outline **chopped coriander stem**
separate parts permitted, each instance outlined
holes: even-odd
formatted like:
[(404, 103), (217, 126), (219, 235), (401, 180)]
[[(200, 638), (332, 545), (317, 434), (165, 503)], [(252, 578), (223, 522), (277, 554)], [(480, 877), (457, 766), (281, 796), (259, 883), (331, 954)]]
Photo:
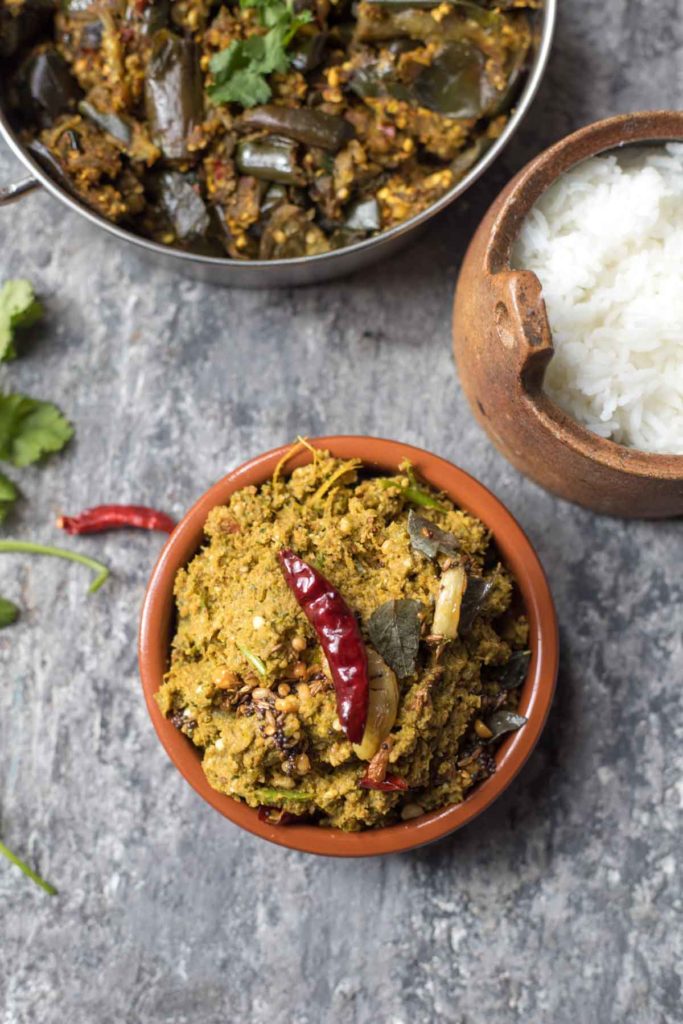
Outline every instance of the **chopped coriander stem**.
[(89, 588), (89, 593), (94, 593), (104, 584), (108, 577), (110, 572), (107, 566), (87, 556), (63, 548), (38, 544), (32, 542), (11, 540), (0, 540), (0, 553), (25, 553), (56, 557), (80, 563), (88, 567), (97, 574)]
[(0, 841), (0, 853), (2, 854), (14, 864), (26, 875), (45, 891), (52, 896), (57, 894), (56, 888), (46, 881), (17, 856), (6, 846)]
[(263, 660), (258, 656), (252, 652), (245, 646), (236, 641), (236, 645), (242, 654), (257, 672), (260, 675), (265, 677), (267, 674), (267, 669)]

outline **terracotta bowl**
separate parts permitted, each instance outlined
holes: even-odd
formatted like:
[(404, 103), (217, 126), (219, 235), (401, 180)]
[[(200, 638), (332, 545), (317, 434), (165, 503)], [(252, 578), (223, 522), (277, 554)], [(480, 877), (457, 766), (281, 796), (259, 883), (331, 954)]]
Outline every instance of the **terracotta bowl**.
[(475, 414), (495, 445), (519, 470), (558, 495), (602, 513), (628, 517), (663, 517), (683, 514), (683, 456), (647, 453), (603, 439), (575, 421), (552, 401), (543, 390), (544, 375), (554, 350), (539, 278), (530, 271), (510, 270), (510, 253), (525, 218), (544, 191), (568, 169), (587, 158), (623, 145), (683, 140), (683, 112), (661, 111), (622, 115), (592, 124), (565, 138), (532, 161), (507, 185), (486, 214), (468, 249), (457, 284), (453, 322), (454, 349), (462, 386)]
[[(282, 827), (260, 822), (255, 810), (211, 788), (203, 773), (198, 749), (161, 714), (154, 699), (168, 666), (170, 641), (174, 623), (173, 583), (178, 570), (190, 560), (202, 544), (204, 523), (211, 508), (226, 502), (237, 489), (267, 481), (287, 447), (283, 447), (251, 459), (210, 488), (186, 514), (169, 539), (152, 574), (143, 605), (139, 639), (139, 663), (145, 699), (154, 727), (171, 760), (194, 789), (210, 804), (237, 825), (265, 839), (300, 851), (335, 856), (362, 856), (389, 853), (417, 847), (453, 832), (482, 812), (507, 788), (531, 753), (541, 733), (552, 700), (558, 665), (558, 633), (553, 601), (537, 555), (515, 519), (487, 489), (463, 471), (435, 455), (399, 442), (364, 437), (344, 436), (313, 439), (313, 443), (340, 458), (360, 457), (367, 464), (385, 472), (395, 472), (401, 460), (409, 458), (425, 481), (446, 492), (459, 505), (481, 519), (491, 530), (503, 558), (516, 579), (529, 618), (531, 659), (528, 677), (522, 690), (520, 711), (529, 719), (525, 726), (505, 740), (496, 753), (497, 772), (482, 783), (464, 802), (397, 825), (353, 834), (311, 825)], [(311, 457), (305, 452), (286, 465), (289, 471), (304, 463)]]

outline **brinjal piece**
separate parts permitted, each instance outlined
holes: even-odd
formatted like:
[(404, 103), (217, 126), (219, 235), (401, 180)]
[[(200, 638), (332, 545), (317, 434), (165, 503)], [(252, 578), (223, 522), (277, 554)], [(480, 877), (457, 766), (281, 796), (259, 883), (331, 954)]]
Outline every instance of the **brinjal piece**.
[(151, 37), (159, 30), (168, 26), (170, 18), (170, 5), (169, 0), (156, 0), (144, 8), (141, 17), (141, 35), (144, 37)]
[(381, 230), (381, 214), (379, 204), (373, 196), (365, 199), (358, 200), (349, 207), (344, 225), (347, 230), (372, 232)]
[(133, 129), (129, 122), (119, 115), (113, 112), (104, 112), (99, 110), (90, 102), (83, 100), (78, 105), (79, 113), (101, 129), (111, 135), (124, 146), (130, 146), (133, 138)]
[(393, 65), (385, 60), (379, 60), (362, 65), (354, 71), (349, 81), (349, 89), (363, 99), (370, 98), (382, 98), (389, 97), (400, 101), (409, 102), (414, 101), (414, 96), (411, 87), (397, 79), (396, 70)]
[(41, 140), (34, 138), (29, 141), (26, 147), (28, 151), (48, 174), (63, 188), (71, 194), (75, 195), (76, 191), (71, 180), (59, 161)]
[(260, 205), (260, 213), (263, 218), (269, 214), (279, 205), (287, 201), (287, 190), (282, 184), (274, 183), (268, 187)]
[(211, 226), (210, 216), (200, 191), (200, 187), (193, 176), (174, 171), (163, 171), (153, 176), (151, 190), (155, 201), (166, 216), (178, 240), (182, 242), (196, 240), (205, 237)]
[(235, 163), (240, 173), (258, 178), (262, 180), (284, 184), (302, 184), (305, 179), (297, 164), (296, 155), (297, 145), (290, 140), (275, 137), (268, 139), (245, 141), (238, 144), (235, 157)]
[(292, 68), (304, 74), (309, 72), (320, 66), (324, 59), (329, 37), (329, 32), (318, 32), (313, 35), (297, 37), (296, 43), (291, 46), (288, 52)]
[(512, 40), (503, 42), (504, 30), (511, 30), (515, 19), (492, 10), (485, 10), (474, 4), (455, 4), (453, 12), (438, 21), (433, 18), (430, 11), (413, 4), (394, 6), (364, 2), (359, 4), (355, 37), (357, 42), (382, 42), (406, 37), (420, 41), (438, 40), (442, 42), (469, 42), (479, 46), (487, 52), (509, 45)]
[(71, 73), (68, 64), (55, 48), (44, 48), (30, 56), (20, 69), (18, 79), (18, 90), (23, 113), (30, 111), (32, 118), (43, 127), (51, 127), (61, 115), (74, 111), (82, 93), (81, 89)]
[(486, 74), (484, 54), (478, 49), (466, 43), (453, 42), (444, 46), (429, 65), (415, 79), (412, 89), (418, 104), (438, 113), (454, 118), (477, 119), (481, 117), (495, 94)]
[(201, 123), (203, 115), (203, 92), (198, 50), (192, 41), (183, 39), (166, 29), (161, 29), (155, 33), (145, 75), (145, 107), (153, 140), (167, 160), (178, 161), (188, 159), (191, 155), (188, 147), (188, 138), (192, 130)]
[(260, 129), (289, 138), (309, 146), (336, 152), (355, 136), (355, 131), (352, 125), (344, 118), (332, 115), (311, 108), (289, 108), (273, 105), (264, 105), (255, 107), (245, 112), (241, 120), (241, 125)]

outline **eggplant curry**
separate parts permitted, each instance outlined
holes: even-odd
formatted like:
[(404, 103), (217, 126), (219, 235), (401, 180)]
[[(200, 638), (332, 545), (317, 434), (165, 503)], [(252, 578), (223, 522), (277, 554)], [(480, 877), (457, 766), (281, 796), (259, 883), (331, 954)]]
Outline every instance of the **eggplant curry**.
[(542, 0), (360, 0), (239, 0), (229, 3), (185, 0), (0, 0), (0, 60), (9, 70), (9, 106), (31, 152), (54, 178), (105, 218), (163, 244), (210, 255), (247, 259), (283, 259), (314, 255), (347, 246), (392, 227), (432, 205), (462, 177), (502, 131), (523, 78), (532, 47), (534, 10)]

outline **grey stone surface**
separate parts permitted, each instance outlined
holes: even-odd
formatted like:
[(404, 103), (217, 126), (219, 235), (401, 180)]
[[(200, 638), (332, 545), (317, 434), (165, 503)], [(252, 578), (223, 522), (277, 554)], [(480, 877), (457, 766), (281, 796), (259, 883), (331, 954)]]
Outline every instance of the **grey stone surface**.
[[(2, 556), (0, 590), (25, 608), (20, 625), (0, 633), (0, 835), (58, 885), (60, 895), (50, 900), (7, 863), (0, 863), (0, 1016), (5, 1024), (317, 1024), (321, 1022), (618, 1024), (660, 1024), (681, 1021), (681, 631), (680, 524), (604, 520), (554, 499), (514, 472), (475, 426), (457, 383), (450, 353), (449, 316), (456, 271), (471, 232), (498, 189), (523, 161), (573, 127), (610, 112), (681, 104), (681, 2), (564, 2), (551, 71), (524, 130), (492, 172), (405, 254), (363, 275), (310, 290), (252, 293), (210, 289), (148, 267), (45, 195), (0, 212), (0, 274), (31, 277), (47, 300), (46, 327), (34, 335), (23, 359), (2, 369), (3, 385), (58, 400), (77, 427), (76, 442), (41, 469), (17, 473), (26, 498), (10, 528), (18, 536), (54, 541), (53, 515), (110, 497), (158, 503), (179, 515), (207, 485), (248, 456), (303, 433), (361, 432), (403, 438), (454, 459), (495, 491), (526, 527), (549, 573), (562, 625), (562, 666), (557, 697), (544, 738), (519, 780), (493, 808), (464, 831), (428, 849), (386, 859), (337, 863), (286, 852), (243, 834), (202, 803), (171, 766), (154, 735), (141, 699), (135, 657), (136, 621), (146, 578), (161, 544), (157, 536), (133, 535), (82, 539), (78, 547), (108, 560), (115, 576), (97, 596), (86, 596), (87, 572), (61, 563)], [(0, 152), (1, 179), (17, 175), (17, 162)]]

